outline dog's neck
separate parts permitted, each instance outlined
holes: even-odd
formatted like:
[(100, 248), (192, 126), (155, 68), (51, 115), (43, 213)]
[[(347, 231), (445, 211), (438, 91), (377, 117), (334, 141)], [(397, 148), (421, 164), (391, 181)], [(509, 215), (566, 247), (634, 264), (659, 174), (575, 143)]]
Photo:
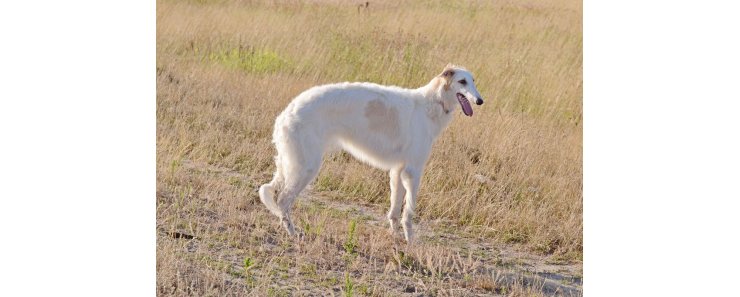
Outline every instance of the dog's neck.
[(427, 84), (419, 89), (425, 98), (425, 102), (426, 114), (429, 120), (434, 123), (437, 128), (436, 134), (440, 133), (441, 131), (445, 129), (453, 117), (453, 113), (455, 108), (453, 104), (444, 98), (444, 86), (445, 80), (441, 77), (436, 77)]

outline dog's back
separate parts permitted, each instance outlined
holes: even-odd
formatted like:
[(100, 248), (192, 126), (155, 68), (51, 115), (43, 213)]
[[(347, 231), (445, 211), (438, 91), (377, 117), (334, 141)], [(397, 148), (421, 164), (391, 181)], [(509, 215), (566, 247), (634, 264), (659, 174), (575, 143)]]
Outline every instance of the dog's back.
[[(341, 147), (356, 157), (376, 167), (388, 169), (404, 159), (404, 154), (409, 146), (412, 132), (411, 125), (415, 108), (415, 102), (412, 90), (384, 86), (368, 83), (341, 83), (310, 88), (295, 98), (276, 120), (274, 137), (276, 142), (283, 141), (287, 137), (303, 137), (301, 135), (309, 135), (320, 142), (321, 147)], [(300, 130), (300, 133), (291, 132)]]

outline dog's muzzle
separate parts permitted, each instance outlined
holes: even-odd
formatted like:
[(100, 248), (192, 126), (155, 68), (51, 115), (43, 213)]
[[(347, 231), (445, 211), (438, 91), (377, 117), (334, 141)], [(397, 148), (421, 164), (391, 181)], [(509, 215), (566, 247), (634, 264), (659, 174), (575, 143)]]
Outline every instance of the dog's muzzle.
[(475, 104), (478, 105), (482, 105), (484, 103), (482, 98), (478, 97), (477, 99), (476, 97)]

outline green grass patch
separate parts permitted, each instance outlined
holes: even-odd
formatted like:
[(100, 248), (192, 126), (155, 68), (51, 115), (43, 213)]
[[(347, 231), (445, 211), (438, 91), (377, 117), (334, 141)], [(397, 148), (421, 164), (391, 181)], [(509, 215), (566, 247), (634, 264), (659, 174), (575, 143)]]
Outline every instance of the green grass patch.
[(512, 228), (504, 231), (501, 235), (501, 239), (506, 243), (524, 243), (529, 242), (532, 233), (526, 230), (516, 229)]
[(292, 64), (289, 60), (280, 56), (275, 52), (267, 49), (258, 49), (244, 48), (240, 47), (211, 52), (208, 56), (208, 60), (225, 66), (232, 69), (236, 69), (252, 73), (263, 74), (268, 73), (272, 73), (286, 70), (290, 68)]
[(315, 184), (315, 189), (318, 191), (335, 191), (340, 189), (342, 183), (342, 179), (339, 176), (328, 173), (320, 174)]

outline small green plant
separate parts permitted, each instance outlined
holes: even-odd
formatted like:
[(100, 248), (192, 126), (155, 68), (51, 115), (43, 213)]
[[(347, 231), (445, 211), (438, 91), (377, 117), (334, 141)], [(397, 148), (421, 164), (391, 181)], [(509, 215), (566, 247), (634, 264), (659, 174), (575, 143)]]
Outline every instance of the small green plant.
[(176, 171), (181, 165), (181, 161), (177, 159), (173, 159), (170, 164), (170, 176), (172, 177)]
[(406, 255), (403, 251), (398, 251), (397, 255), (396, 260), (398, 264), (405, 268), (409, 269), (413, 269), (414, 265), (414, 259), (410, 256)]
[(309, 264), (302, 264), (299, 268), (299, 273), (305, 275), (305, 276), (310, 278), (314, 278), (318, 276), (317, 272), (317, 268), (315, 264), (307, 263)]
[(242, 275), (245, 279), (245, 283), (249, 286), (252, 287), (254, 286), (256, 282), (256, 278), (250, 273), (250, 269), (254, 267), (255, 265), (254, 261), (249, 257), (246, 257), (243, 262), (243, 266), (244, 270), (243, 269)]
[(347, 297), (352, 297), (353, 295), (354, 284), (351, 279), (350, 276), (349, 272), (348, 271), (345, 275), (344, 294)]
[(352, 255), (356, 254), (357, 243), (356, 232), (356, 220), (354, 219), (350, 221), (350, 222), (347, 239), (343, 245), (345, 249), (345, 250), (348, 254)]
[(254, 263), (250, 257), (246, 257), (245, 259), (244, 257), (244, 271), (245, 273), (250, 270), (249, 269), (250, 267), (251, 269), (254, 264)]

